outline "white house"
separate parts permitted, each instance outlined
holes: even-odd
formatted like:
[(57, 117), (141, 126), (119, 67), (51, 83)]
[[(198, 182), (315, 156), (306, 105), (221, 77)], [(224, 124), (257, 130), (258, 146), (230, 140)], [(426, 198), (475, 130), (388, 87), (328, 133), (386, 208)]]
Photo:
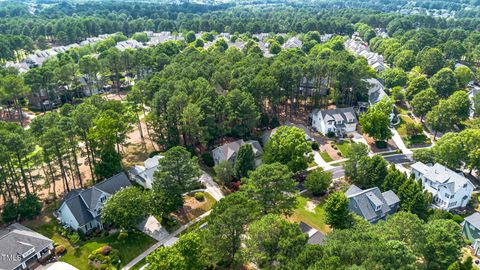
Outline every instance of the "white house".
[(446, 210), (450, 210), (458, 208), (462, 208), (466, 206), (470, 199), (474, 188), (473, 184), (465, 177), (461, 174), (457, 173), (438, 163), (432, 166), (426, 165), (421, 162), (417, 162), (412, 165), (412, 172), (417, 180), (421, 179), (423, 189), (429, 191), (433, 196), (433, 207)]
[(72, 190), (65, 196), (59, 209), (55, 213), (55, 215), (61, 224), (66, 227), (76, 230), (82, 230), (83, 232), (87, 232), (97, 228), (102, 228), (102, 225), (100, 221), (100, 215), (101, 209), (108, 198), (123, 188), (130, 186), (131, 184), (126, 174), (122, 172), (94, 185), (88, 189), (80, 190)]
[(347, 108), (341, 108), (325, 110), (321, 110), (315, 109), (310, 115), (310, 119), (312, 127), (317, 131), (325, 135), (331, 132), (335, 133), (336, 136), (342, 136), (348, 133), (355, 131), (357, 124), (357, 119), (353, 107), (349, 107)]
[(236, 157), (241, 146), (245, 144), (251, 144), (255, 157), (255, 165), (258, 166), (262, 163), (261, 157), (263, 153), (263, 150), (258, 141), (254, 140), (250, 140), (246, 142), (241, 139), (236, 141), (222, 145), (212, 150), (212, 154), (215, 165), (216, 165), (225, 160), (232, 162), (230, 163), (235, 163)]
[(368, 78), (370, 79), (364, 79), (363, 81), (367, 83), (368, 91), (368, 102), (370, 106), (371, 106), (377, 103), (383, 99), (384, 98), (389, 96), (386, 94), (384, 85), (377, 79), (373, 78)]
[(143, 187), (147, 189), (151, 189), (152, 188), (153, 178), (155, 171), (157, 171), (159, 164), (159, 160), (164, 156), (156, 155), (144, 161), (144, 166), (135, 165), (129, 172), (131, 176), (131, 179), (138, 183), (139, 184)]

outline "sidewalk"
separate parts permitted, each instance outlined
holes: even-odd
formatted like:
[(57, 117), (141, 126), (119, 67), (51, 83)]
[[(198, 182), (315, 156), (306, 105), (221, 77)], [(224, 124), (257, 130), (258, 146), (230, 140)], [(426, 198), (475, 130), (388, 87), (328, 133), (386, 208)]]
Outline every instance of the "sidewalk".
[(401, 150), (403, 154), (408, 155), (410, 155), (414, 153), (409, 149), (407, 148), (398, 132), (394, 128), (390, 128), (391, 131), (393, 135), (392, 139), (400, 150)]
[(125, 266), (121, 269), (124, 270), (128, 270), (157, 249), (158, 248), (166, 244), (167, 242), (171, 242), (171, 240), (180, 234), (187, 229), (187, 228), (196, 223), (205, 217), (207, 217), (211, 212), (211, 210), (207, 212), (198, 217), (184, 225), (183, 225), (178, 229), (172, 233), (166, 236), (161, 239), (155, 244), (141, 254), (131, 261)]

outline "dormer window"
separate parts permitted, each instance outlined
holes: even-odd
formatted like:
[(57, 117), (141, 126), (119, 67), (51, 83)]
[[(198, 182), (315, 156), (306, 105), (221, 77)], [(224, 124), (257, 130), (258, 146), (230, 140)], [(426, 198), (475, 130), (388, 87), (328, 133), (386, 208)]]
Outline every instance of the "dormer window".
[(377, 211), (381, 210), (381, 205), (376, 205), (375, 211)]

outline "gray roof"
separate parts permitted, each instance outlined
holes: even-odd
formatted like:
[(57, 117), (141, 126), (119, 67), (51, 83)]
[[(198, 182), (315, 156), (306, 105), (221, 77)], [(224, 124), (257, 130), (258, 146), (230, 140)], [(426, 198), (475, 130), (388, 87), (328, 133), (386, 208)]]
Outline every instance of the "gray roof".
[(355, 112), (353, 107), (349, 107), (345, 108), (340, 108), (324, 110), (319, 110), (317, 109), (312, 112), (312, 115), (317, 117), (320, 118), (318, 114), (320, 114), (321, 118), (327, 121), (332, 120), (338, 121), (341, 120), (348, 122), (348, 120), (352, 120), (354, 121), (350, 123), (355, 123), (357, 122), (357, 118), (355, 116)]
[(246, 144), (250, 144), (254, 153), (255, 157), (258, 157), (262, 155), (263, 154), (263, 150), (259, 142), (255, 140), (250, 140), (246, 142)]
[[(401, 201), (397, 197), (394, 192), (389, 191), (382, 193), (381, 192), (378, 187), (371, 188), (366, 190), (362, 190), (356, 186), (348, 188), (346, 194), (349, 199), (349, 210), (363, 217), (369, 221), (374, 222), (388, 214), (392, 210), (391, 206), (397, 202)], [(388, 202), (384, 195), (385, 193), (388, 198)], [(377, 207), (379, 208), (377, 211)]]
[(451, 184), (451, 191), (455, 193), (460, 189), (464, 188), (464, 185), (469, 185), (473, 187), (473, 184), (467, 178), (460, 174), (455, 172), (444, 166), (438, 163), (437, 163), (432, 166), (427, 165), (421, 162), (415, 162), (411, 167), (415, 170), (419, 172), (426, 178), (433, 182), (441, 184)]
[(63, 204), (66, 204), (79, 224), (80, 227), (86, 224), (95, 218), (95, 217), (92, 213), (100, 198), (103, 192), (112, 195), (121, 189), (130, 186), (131, 184), (127, 176), (123, 171), (91, 187), (80, 192), (76, 190), (70, 192), (65, 196)]
[[(53, 241), (46, 237), (25, 227), (25, 226), (16, 223), (11, 225), (5, 229), (0, 230), (0, 254), (5, 255), (10, 255), (15, 256), (24, 254), (28, 252), (33, 249), (32, 255), (37, 253), (50, 246), (53, 245)], [(1, 261), (0, 265), (0, 269), (10, 270), (15, 268), (23, 261), (11, 260), (6, 259)]]
[(309, 225), (302, 221), (299, 224), (299, 226), (302, 232), (308, 235), (308, 239), (307, 243), (310, 244), (318, 244), (322, 245), (324, 241), (325, 237), (325, 235), (321, 232), (316, 229), (313, 228)]
[(387, 191), (382, 193), (383, 196), (387, 204), (390, 206), (400, 202), (400, 200), (396, 194), (393, 191), (389, 190)]
[(467, 222), (476, 228), (480, 230), (480, 214), (479, 212), (475, 212), (475, 213), (465, 218), (466, 223)]
[(224, 158), (227, 160), (230, 160), (238, 151), (241, 145), (243, 145), (245, 142), (241, 139), (236, 141), (225, 144), (222, 145), (214, 149), (213, 151), (217, 151), (222, 153)]

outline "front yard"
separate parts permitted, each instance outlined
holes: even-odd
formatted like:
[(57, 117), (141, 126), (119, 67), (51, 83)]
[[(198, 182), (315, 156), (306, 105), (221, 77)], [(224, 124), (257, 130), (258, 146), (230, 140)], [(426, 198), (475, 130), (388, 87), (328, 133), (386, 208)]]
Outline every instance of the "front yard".
[(25, 225), (30, 228), (53, 240), (56, 244), (65, 246), (67, 251), (59, 260), (70, 264), (81, 270), (90, 270), (88, 257), (91, 252), (103, 246), (108, 245), (119, 251), (121, 261), (120, 266), (123, 266), (154, 244), (156, 241), (140, 231), (133, 232), (129, 232), (128, 236), (123, 240), (118, 240), (118, 232), (113, 233), (110, 235), (102, 235), (97, 237), (93, 237), (88, 240), (82, 241), (72, 244), (68, 239), (61, 235), (57, 221), (53, 218), (49, 216), (42, 216), (41, 218), (27, 223)]
[(184, 205), (182, 209), (174, 214), (179, 224), (183, 225), (205, 213), (211, 209), (216, 202), (216, 200), (207, 192), (203, 192), (204, 196), (204, 200), (202, 201), (197, 200), (193, 195), (186, 195), (184, 198)]
[(312, 197), (306, 194), (297, 196), (298, 204), (292, 215), (288, 219), (291, 221), (300, 222), (302, 221), (324, 233), (328, 233), (331, 229), (325, 222), (325, 212), (323, 206), (324, 198), (318, 198)]
[(397, 126), (396, 128), (399, 134), (407, 147), (422, 146), (431, 144), (431, 143), (430, 139), (421, 132), (418, 134), (409, 136), (407, 130), (407, 124), (416, 124), (411, 118), (405, 115), (400, 115), (400, 122)]

